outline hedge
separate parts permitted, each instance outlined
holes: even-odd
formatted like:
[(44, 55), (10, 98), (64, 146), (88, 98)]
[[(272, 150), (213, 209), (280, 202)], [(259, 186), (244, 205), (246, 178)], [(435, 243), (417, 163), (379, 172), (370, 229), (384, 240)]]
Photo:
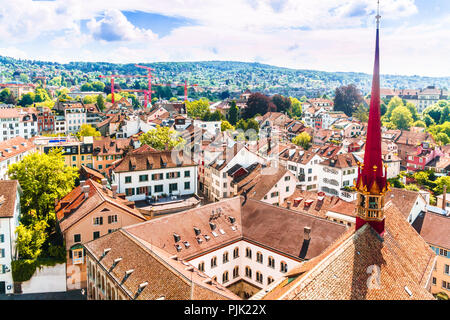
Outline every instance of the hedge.
[(14, 282), (22, 282), (30, 280), (33, 275), (38, 268), (40, 269), (45, 266), (54, 266), (60, 263), (65, 263), (65, 259), (58, 258), (60, 259), (52, 258), (54, 259), (39, 259), (39, 258), (35, 260), (29, 259), (13, 260), (11, 265), (12, 267), (12, 275)]

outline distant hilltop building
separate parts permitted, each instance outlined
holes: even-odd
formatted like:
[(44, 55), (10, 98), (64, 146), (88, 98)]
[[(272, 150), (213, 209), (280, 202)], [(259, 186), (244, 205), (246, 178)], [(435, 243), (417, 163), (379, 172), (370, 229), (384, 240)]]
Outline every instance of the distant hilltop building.
[(393, 89), (385, 88), (380, 89), (380, 97), (390, 99), (395, 96), (397, 96), (409, 102), (413, 103), (416, 107), (418, 112), (421, 113), (429, 106), (434, 104), (441, 100), (449, 99), (449, 91), (443, 89), (439, 89), (434, 86), (428, 86), (423, 89)]

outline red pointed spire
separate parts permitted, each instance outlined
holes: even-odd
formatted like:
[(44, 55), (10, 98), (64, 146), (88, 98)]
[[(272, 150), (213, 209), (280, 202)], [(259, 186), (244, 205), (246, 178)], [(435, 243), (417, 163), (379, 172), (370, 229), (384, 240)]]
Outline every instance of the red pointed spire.
[[(375, 49), (375, 56), (371, 95), (368, 125), (366, 139), (364, 159), (364, 163), (358, 173), (358, 177), (356, 187), (358, 191), (370, 197), (370, 195), (383, 195), (388, 187), (387, 179), (383, 165), (381, 149), (381, 126), (380, 95), (379, 57), (379, 14), (377, 14), (376, 44)], [(378, 233), (383, 234), (384, 230), (384, 215), (375, 220), (367, 217), (368, 211), (360, 208), (366, 214), (367, 221), (363, 218), (357, 216), (356, 221), (356, 229), (368, 222)]]

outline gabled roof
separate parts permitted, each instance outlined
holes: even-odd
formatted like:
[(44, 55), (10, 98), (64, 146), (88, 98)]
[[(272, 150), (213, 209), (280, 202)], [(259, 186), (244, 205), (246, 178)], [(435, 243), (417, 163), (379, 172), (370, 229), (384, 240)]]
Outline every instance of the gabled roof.
[(89, 185), (89, 190), (88, 197), (86, 198), (81, 185), (77, 187), (59, 201), (55, 208), (56, 217), (58, 221), (61, 231), (65, 231), (86, 216), (93, 210), (105, 202), (113, 205), (134, 216), (138, 219), (144, 221), (146, 220), (142, 214), (138, 210), (128, 207), (129, 201), (122, 199), (117, 196), (114, 198), (111, 190), (107, 189), (105, 191), (100, 184), (90, 179), (85, 181), (85, 185)]
[(27, 140), (20, 136), (15, 137), (5, 141), (0, 142), (0, 162), (18, 155), (19, 154), (35, 149), (35, 146), (31, 139)]
[(342, 169), (348, 168), (355, 167), (357, 166), (358, 158), (352, 153), (348, 153), (344, 154), (339, 154), (320, 163), (320, 164), (325, 166), (329, 166)]
[(387, 300), (434, 299), (427, 288), (433, 268), (435, 255), (426, 243), (409, 224), (397, 208), (390, 202), (385, 205), (386, 221), (386, 230), (383, 240), (367, 223), (356, 232), (353, 228), (328, 250), (315, 259), (304, 263), (290, 272), (287, 277), (271, 292), (277, 292), (276, 296), (268, 294), (266, 298), (275, 299), (300, 300), (306, 299), (313, 300)]
[(441, 247), (450, 250), (450, 216), (444, 216), (444, 215), (428, 211), (424, 213), (419, 215), (413, 223), (412, 225), (416, 231), (420, 234), (425, 241), (429, 244)]
[[(142, 300), (154, 300), (162, 297), (166, 300), (187, 300), (191, 299), (198, 300), (206, 299), (211, 300), (226, 300), (231, 299), (236, 300), (241, 299), (224, 287), (213, 281), (209, 283), (204, 282), (210, 277), (192, 266), (189, 270), (183, 260), (173, 260), (168, 253), (150, 244), (138, 240), (126, 231), (122, 229), (85, 244), (87, 250), (106, 270), (110, 270), (108, 274), (120, 283), (120, 287), (131, 299)], [(139, 286), (146, 282), (148, 283), (138, 295)], [(133, 271), (125, 280), (125, 273), (129, 270)], [(111, 250), (103, 257), (103, 253), (106, 248)], [(122, 258), (116, 265), (114, 259)]]

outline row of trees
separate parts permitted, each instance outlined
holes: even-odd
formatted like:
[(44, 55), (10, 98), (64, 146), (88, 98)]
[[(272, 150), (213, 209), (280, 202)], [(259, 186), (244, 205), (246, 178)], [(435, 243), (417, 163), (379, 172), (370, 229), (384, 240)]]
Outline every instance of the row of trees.
[(295, 118), (300, 118), (302, 114), (302, 110), (301, 101), (295, 98), (289, 97), (285, 97), (281, 95), (276, 95), (269, 97), (263, 94), (257, 92), (250, 95), (247, 102), (247, 106), (242, 112), (242, 118), (247, 119), (252, 118), (259, 114), (259, 115), (263, 115), (269, 112), (276, 112), (287, 113), (290, 117)]

